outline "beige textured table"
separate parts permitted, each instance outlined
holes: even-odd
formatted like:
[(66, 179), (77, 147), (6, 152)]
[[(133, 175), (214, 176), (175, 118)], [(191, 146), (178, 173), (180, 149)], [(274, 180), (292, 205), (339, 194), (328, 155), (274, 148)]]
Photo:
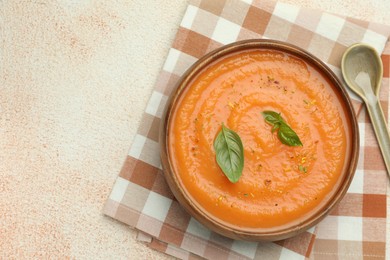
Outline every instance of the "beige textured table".
[[(101, 214), (101, 210), (126, 156), (159, 71), (164, 61), (187, 4), (185, 0), (165, 1), (161, 0), (145, 1), (24, 1), (0, 1), (0, 258), (51, 258), (104, 259), (171, 259), (148, 248), (135, 240), (136, 233), (124, 225)], [(298, 0), (284, 0), (284, 2), (325, 10), (358, 18), (389, 24), (390, 5), (387, 0), (350, 0), (346, 1)]]

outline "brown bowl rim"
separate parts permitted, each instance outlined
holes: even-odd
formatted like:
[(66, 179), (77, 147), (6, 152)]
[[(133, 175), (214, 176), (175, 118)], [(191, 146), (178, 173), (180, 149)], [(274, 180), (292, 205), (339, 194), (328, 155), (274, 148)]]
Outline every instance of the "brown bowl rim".
[[(317, 224), (329, 214), (330, 210), (334, 208), (346, 194), (354, 175), (357, 165), (359, 154), (359, 131), (356, 116), (350, 99), (346, 90), (340, 80), (334, 73), (325, 63), (315, 56), (299, 47), (292, 44), (276, 40), (262, 39), (253, 39), (249, 40), (238, 41), (221, 47), (203, 56), (196, 62), (181, 76), (169, 98), (163, 115), (159, 133), (160, 153), (163, 172), (168, 185), (177, 200), (192, 217), (205, 226), (213, 231), (230, 238), (235, 239), (251, 241), (276, 241), (292, 237), (309, 229)], [(350, 122), (351, 139), (350, 156), (349, 164), (345, 167), (346, 171), (340, 183), (338, 189), (322, 208), (311, 216), (304, 219), (301, 224), (269, 232), (259, 232), (259, 230), (240, 229), (239, 227), (233, 227), (217, 221), (217, 218), (213, 217), (198, 206), (196, 202), (192, 201), (191, 197), (180, 184), (178, 177), (174, 172), (171, 166), (168, 145), (169, 122), (172, 109), (183, 91), (197, 74), (211, 63), (227, 55), (249, 49), (271, 49), (280, 51), (294, 55), (301, 58), (313, 66), (325, 76), (333, 85), (337, 90), (342, 101), (345, 107), (345, 113)]]

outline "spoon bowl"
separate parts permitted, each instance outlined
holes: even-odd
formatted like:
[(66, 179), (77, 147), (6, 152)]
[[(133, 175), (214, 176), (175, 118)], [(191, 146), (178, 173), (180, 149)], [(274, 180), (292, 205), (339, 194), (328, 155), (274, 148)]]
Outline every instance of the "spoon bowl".
[[(369, 88), (365, 89), (368, 83), (360, 83), (365, 79), (361, 77), (366, 77), (368, 76), (363, 76), (362, 72), (368, 74), (372, 91), (375, 96), (378, 96), (380, 88), (383, 72), (383, 66), (379, 56), (374, 48), (368, 45), (362, 44), (359, 43), (351, 46), (345, 53), (342, 60), (342, 71), (344, 79), (349, 87), (358, 95), (365, 101), (366, 97), (365, 93), (370, 92)], [(356, 81), (356, 79), (360, 72), (360, 76)]]
[(379, 94), (383, 72), (383, 65), (380, 57), (374, 48), (365, 44), (358, 43), (351, 46), (347, 49), (342, 58), (341, 68), (343, 77), (349, 88), (362, 98), (366, 105), (382, 154), (387, 171), (390, 175), (390, 137), (388, 129), (381, 105), (379, 101)]

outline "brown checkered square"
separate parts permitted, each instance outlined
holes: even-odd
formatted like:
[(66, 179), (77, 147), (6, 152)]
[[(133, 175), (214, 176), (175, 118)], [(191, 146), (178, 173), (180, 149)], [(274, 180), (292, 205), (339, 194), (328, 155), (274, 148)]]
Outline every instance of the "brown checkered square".
[(213, 232), (210, 236), (210, 241), (211, 241), (215, 244), (224, 245), (228, 245), (229, 249), (233, 243), (233, 240), (230, 239), (221, 235), (214, 233)]
[(363, 251), (364, 259), (370, 259), (374, 260), (381, 259), (385, 259), (386, 256), (384, 252), (385, 252), (386, 248), (386, 243), (382, 242), (363, 242)]
[[(161, 118), (163, 117), (167, 101), (168, 101), (168, 97), (163, 95), (162, 94), (161, 100), (158, 107), (157, 111), (155, 115), (156, 117)], [(153, 129), (149, 129), (149, 132), (152, 131), (156, 131), (158, 135), (159, 128), (159, 124), (158, 123), (157, 128)], [(148, 133), (148, 135), (150, 134), (155, 136), (156, 134), (156, 133)]]
[(119, 176), (125, 179), (130, 181), (130, 179), (137, 161), (135, 158), (128, 156), (127, 156), (125, 161), (123, 165), (119, 174)]
[(158, 173), (159, 169), (151, 165), (140, 160), (131, 159), (131, 161), (134, 165), (133, 171), (129, 181), (133, 182), (135, 184), (145, 188), (149, 190), (151, 190), (154, 184), (156, 177)]
[(385, 165), (383, 160), (382, 155), (378, 147), (365, 147), (364, 156), (364, 165), (365, 169), (369, 170), (386, 171)]
[(252, 5), (253, 6), (265, 11), (269, 13), (273, 13), (276, 3), (275, 1), (271, 1), (257, 0), (253, 0)]
[(383, 110), (387, 111), (386, 110), (387, 106), (385, 109), (384, 105), (385, 107), (387, 102), (388, 104), (388, 99), (390, 92), (390, 82), (389, 78), (382, 78), (382, 84), (381, 88), (379, 92), (379, 96), (380, 100)]
[(167, 250), (168, 245), (167, 244), (160, 241), (156, 239), (153, 239), (152, 237), (152, 242), (151, 242), (148, 244), (150, 248), (152, 248), (161, 252), (166, 252)]
[[(226, 250), (215, 250), (215, 246), (214, 244), (210, 244), (208, 245), (207, 245), (204, 251), (204, 257), (207, 259), (229, 259), (230, 252)], [(236, 257), (239, 257), (237, 254)]]
[(245, 28), (241, 28), (240, 32), (237, 38), (237, 41), (245, 40), (250, 39), (259, 39), (263, 36), (253, 31), (249, 30)]
[(347, 17), (346, 20), (351, 23), (355, 24), (363, 28), (368, 28), (369, 24), (369, 22), (364, 20), (357, 19), (352, 17)]
[(308, 250), (306, 246), (302, 247), (302, 241), (306, 241), (303, 243), (306, 245), (312, 245), (314, 241), (314, 237), (311, 233), (307, 232), (304, 232), (292, 238), (287, 239), (280, 241), (275, 242), (275, 243), (280, 245), (291, 250), (307, 257), (310, 255), (310, 250)]
[(202, 35), (206, 36), (206, 37), (213, 34), (216, 25), (219, 18), (220, 17), (216, 15), (207, 11), (200, 9), (199, 9), (196, 15), (192, 24), (191, 31), (193, 31)]
[(287, 40), (290, 33), (291, 32), (292, 24), (281, 18), (274, 16), (272, 16), (269, 21), (268, 25), (263, 35), (268, 38), (282, 41), (286, 41)]
[(383, 77), (390, 77), (390, 55), (382, 55), (381, 57), (383, 65)]
[(386, 218), (386, 195), (378, 194), (363, 194), (363, 212), (362, 216), (365, 217)]
[(109, 200), (108, 198), (109, 203), (106, 203), (104, 206), (103, 211), (108, 215), (113, 216), (115, 215), (120, 204), (119, 202), (115, 201), (114, 201), (109, 198)]
[(225, 5), (226, 0), (216, 0), (212, 1), (202, 1), (199, 6), (202, 9), (209, 12), (214, 14), (218, 16), (220, 16)]
[(152, 238), (151, 242), (147, 245), (151, 248), (167, 254), (178, 258), (179, 259), (195, 260), (199, 260), (204, 259), (200, 257), (187, 251), (181, 249), (177, 247), (173, 246), (154, 238)]
[(373, 22), (369, 22), (368, 27), (368, 29), (379, 34), (386, 35), (388, 37), (390, 33), (390, 27), (388, 26), (383, 26), (383, 24), (381, 24)]
[(256, 33), (257, 34), (263, 35), (266, 29), (271, 17), (271, 13), (268, 12), (253, 6), (251, 6), (248, 11), (245, 19), (242, 25), (243, 27)]
[(386, 241), (386, 232), (381, 231), (386, 229), (386, 219), (384, 218), (376, 218), (367, 217), (363, 218), (363, 239), (364, 241), (377, 242)]
[(383, 78), (382, 81), (381, 88), (379, 92), (379, 96), (380, 102), (384, 113), (385, 119), (386, 120), (390, 120), (389, 113), (388, 113), (390, 108), (389, 107), (390, 86), (390, 79), (388, 78)]
[(351, 259), (356, 258), (360, 259), (362, 256), (363, 249), (362, 247), (362, 243), (359, 241), (351, 241), (339, 240), (338, 243), (338, 255), (340, 258), (341, 259), (346, 259), (350, 258)]
[(242, 25), (247, 16), (248, 11), (250, 7), (250, 5), (244, 2), (238, 1), (226, 1), (225, 7), (221, 14), (221, 18), (222, 17), (239, 25)]
[(337, 240), (320, 239), (316, 239), (315, 243), (314, 243), (312, 252), (311, 259), (320, 260), (325, 259), (323, 260), (333, 259), (337, 259), (338, 245), (338, 244)]
[(280, 246), (276, 243), (259, 243), (259, 245), (256, 251), (254, 259), (280, 259), (283, 247)]
[(164, 95), (169, 96), (176, 88), (176, 86), (179, 81), (180, 77), (174, 74), (171, 74), (168, 81), (166, 85), (166, 88), (164, 92)]
[(333, 47), (336, 43), (322, 36), (315, 34), (312, 38), (309, 46), (308, 51), (312, 53), (318, 57), (320, 59), (324, 61), (328, 61), (328, 59), (330, 56), (332, 52)]
[(223, 46), (223, 44), (215, 41), (211, 39), (208, 47), (206, 51), (206, 53), (208, 53), (214, 50)]
[(344, 198), (340, 201), (339, 205), (331, 212), (331, 215), (348, 216), (361, 216), (363, 211), (363, 204), (362, 195), (360, 194), (347, 193)]
[(124, 205), (120, 204), (117, 209), (116, 213), (115, 214), (115, 218), (119, 221), (127, 224), (133, 227), (134, 227), (134, 224), (132, 223), (137, 223), (140, 216), (140, 212), (135, 211), (128, 207)]
[(141, 121), (139, 133), (144, 136), (145, 136), (154, 141), (157, 142), (159, 141), (159, 130), (161, 119), (157, 117), (151, 115), (147, 113), (145, 113), (143, 118), (146, 119)]
[[(195, 237), (191, 234), (187, 233), (185, 233), (184, 236), (182, 243), (180, 246), (182, 248), (186, 250), (188, 250), (190, 249), (197, 252), (201, 255), (204, 255), (207, 245), (208, 247), (207, 243), (202, 243), (200, 239), (199, 241), (199, 238)], [(216, 249), (218, 253), (219, 251), (223, 249), (215, 248), (213, 249)], [(212, 244), (210, 244), (210, 247), (216, 247)], [(194, 243), (194, 241), (197, 241), (198, 239), (198, 243)]]
[(313, 35), (313, 32), (304, 28), (300, 26), (294, 25), (292, 25), (287, 41), (300, 47), (300, 48), (307, 49), (309, 46), (309, 41), (306, 39), (310, 39)]
[[(296, 19), (295, 24), (296, 25), (306, 29), (312, 32), (315, 32), (317, 26), (320, 20), (320, 18), (322, 14), (322, 12), (318, 10), (307, 9), (305, 8), (301, 8)], [(311, 38), (306, 38), (309, 39)]]
[(195, 57), (186, 53), (182, 52), (180, 55), (179, 59), (178, 59), (173, 73), (179, 76), (183, 75), (187, 69), (188, 69), (199, 59)]
[[(137, 212), (141, 212), (144, 207), (145, 203), (147, 200), (150, 192), (144, 188), (131, 182), (129, 182), (128, 187), (127, 185), (126, 191), (131, 191), (135, 193), (136, 194), (132, 194), (128, 192), (124, 194), (121, 202), (121, 206), (125, 206), (127, 210), (131, 210)], [(131, 222), (133, 227), (137, 223), (135, 222)]]
[(203, 258), (192, 253), (188, 251), (186, 251), (178, 247), (172, 246), (173, 245), (168, 245), (166, 252), (169, 256), (170, 255), (177, 257), (178, 259), (195, 260), (202, 260)]
[(387, 186), (387, 176), (384, 172), (380, 171), (374, 171), (366, 170), (364, 173), (364, 186), (363, 184), (365, 194), (386, 194)]
[(162, 224), (160, 221), (153, 218), (147, 215), (143, 214), (141, 214), (135, 227), (140, 230), (154, 237), (157, 237), (160, 233), (163, 226), (163, 222)]
[(179, 79), (179, 76), (169, 73), (163, 70), (162, 70), (156, 81), (155, 88), (157, 92), (163, 93), (163, 95), (168, 96), (172, 93), (172, 91), (175, 87)]
[(373, 126), (371, 123), (371, 119), (368, 117), (369, 122), (365, 125), (364, 132), (364, 144), (365, 146), (374, 147), (378, 147), (378, 141), (376, 138)]
[(161, 229), (160, 233), (158, 237), (161, 240), (165, 242), (173, 245), (180, 246), (182, 242), (183, 238), (183, 232), (179, 229), (177, 229), (169, 225), (165, 224), (164, 224)]
[(150, 189), (153, 191), (165, 197), (172, 199), (174, 199), (174, 197), (167, 183), (166, 182), (163, 172), (160, 170), (159, 170), (155, 177), (153, 185), (154, 186)]
[(337, 42), (347, 47), (351, 45), (362, 41), (365, 32), (366, 31), (362, 30), (361, 26), (357, 26), (356, 24), (352, 23), (347, 20), (344, 25), (341, 31), (340, 32)]
[(179, 27), (179, 28), (176, 35), (175, 39), (172, 44), (172, 48), (179, 50), (183, 49), (185, 46), (190, 30), (189, 30), (185, 28)]
[(172, 203), (170, 208), (167, 214), (166, 220), (166, 224), (181, 230), (186, 230), (188, 226), (189, 222), (191, 218), (180, 204), (175, 200)]
[[(384, 116), (385, 120), (388, 120), (389, 117), (390, 119), (389, 114), (389, 102), (387, 101), (380, 101)], [(383, 87), (383, 84), (382, 85)], [(388, 127), (389, 129), (389, 126)]]
[(347, 48), (347, 47), (341, 44), (336, 42), (334, 45), (329, 57), (327, 61), (330, 64), (336, 67), (340, 67), (341, 66), (341, 62), (342, 56), (345, 51)]

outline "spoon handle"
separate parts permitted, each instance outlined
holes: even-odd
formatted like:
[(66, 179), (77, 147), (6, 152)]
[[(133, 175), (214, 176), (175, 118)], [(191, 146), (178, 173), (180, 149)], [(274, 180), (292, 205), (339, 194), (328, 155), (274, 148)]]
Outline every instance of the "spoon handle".
[(368, 110), (374, 129), (384, 161), (388, 174), (390, 178), (390, 137), (383, 111), (380, 104), (379, 99), (377, 99), (376, 102), (368, 102), (366, 103)]

